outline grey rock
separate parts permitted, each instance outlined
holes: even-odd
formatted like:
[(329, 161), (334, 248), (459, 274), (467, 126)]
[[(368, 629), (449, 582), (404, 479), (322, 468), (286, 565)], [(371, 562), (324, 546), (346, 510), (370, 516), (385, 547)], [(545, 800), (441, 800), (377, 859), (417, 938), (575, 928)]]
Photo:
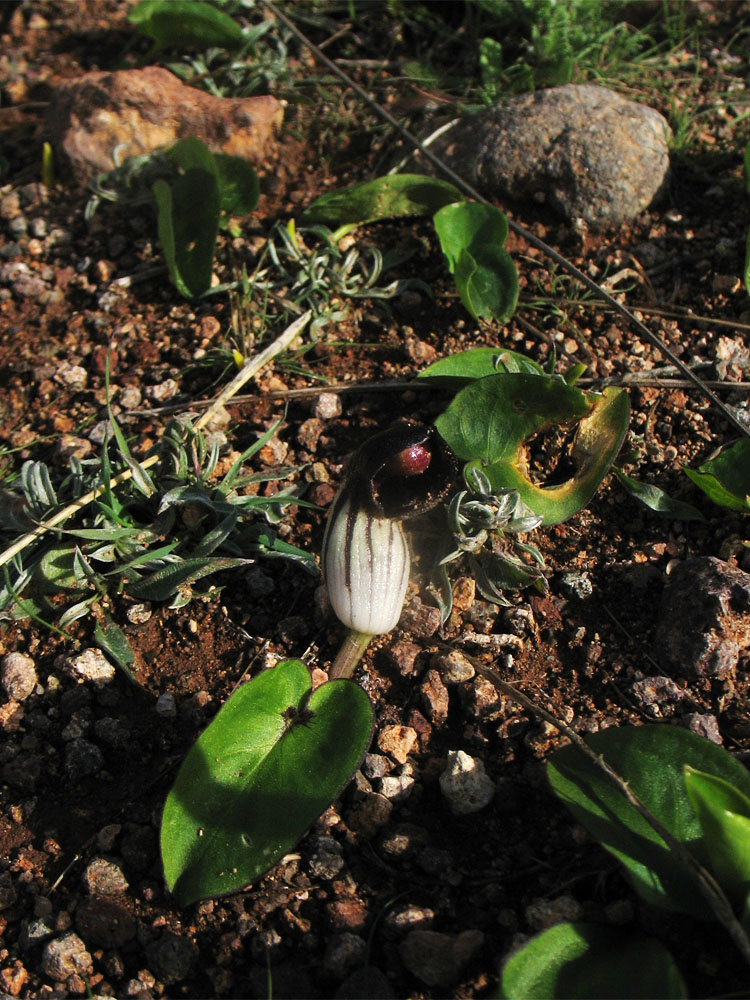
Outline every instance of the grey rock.
[(82, 738), (72, 740), (66, 747), (65, 758), (65, 768), (69, 776), (75, 781), (93, 775), (104, 767), (104, 758), (99, 748), (94, 744)]
[(379, 793), (373, 793), (357, 804), (350, 810), (347, 816), (347, 824), (365, 838), (374, 836), (380, 828), (388, 822), (393, 809), (393, 803), (383, 795)]
[(554, 899), (539, 899), (532, 902), (526, 907), (525, 914), (528, 924), (536, 931), (541, 931), (562, 922), (574, 922), (580, 920), (583, 914), (583, 909), (580, 903), (572, 896), (564, 894)]
[(632, 686), (633, 695), (642, 706), (651, 707), (677, 702), (685, 697), (685, 693), (671, 678), (664, 676), (655, 676), (641, 679), (634, 682)]
[(335, 935), (330, 939), (323, 958), (323, 966), (326, 972), (338, 979), (342, 979), (351, 972), (354, 967), (364, 962), (367, 946), (365, 940), (358, 935), (347, 931)]
[(684, 720), (689, 730), (706, 739), (718, 745), (722, 745), (723, 741), (716, 716), (708, 713), (691, 713), (686, 716)]
[(29, 697), (35, 690), (37, 683), (37, 677), (34, 660), (29, 656), (20, 652), (9, 652), (3, 658), (0, 667), (0, 681), (9, 698), (20, 702)]
[(723, 679), (733, 676), (741, 652), (750, 648), (750, 575), (714, 557), (698, 557), (681, 562), (671, 574), (664, 592), (659, 612), (659, 627), (656, 634), (656, 648), (662, 665), (672, 673), (689, 678), (712, 676)]
[(475, 670), (473, 666), (462, 652), (455, 649), (445, 653), (439, 653), (434, 655), (431, 660), (431, 665), (439, 672), (442, 679), (446, 684), (458, 684), (472, 679), (475, 675)]
[(64, 982), (72, 975), (89, 976), (93, 971), (93, 964), (92, 959), (84, 943), (78, 935), (73, 932), (69, 932), (62, 936), (47, 943), (44, 949), (42, 960), (42, 968), (45, 975), (58, 982)]
[(130, 887), (128, 882), (119, 866), (112, 861), (102, 857), (96, 857), (88, 864), (83, 874), (83, 883), (88, 892), (92, 895), (103, 896), (110, 896), (123, 893)]
[(429, 986), (439, 989), (450, 987), (458, 978), (462, 970), (479, 952), (484, 942), (484, 935), (479, 930), (467, 930), (454, 937), (449, 935), (429, 930), (412, 930), (399, 947), (399, 954), (406, 968), (415, 976)]
[(462, 751), (449, 751), (447, 767), (439, 779), (440, 789), (454, 815), (465, 815), (477, 812), (489, 804), (495, 795), (495, 784), (487, 775), (482, 761), (474, 758)]
[(320, 836), (315, 839), (313, 848), (308, 865), (309, 872), (313, 877), (331, 880), (336, 877), (344, 866), (343, 849), (340, 843), (330, 836)]
[(22, 950), (26, 951), (41, 943), (50, 939), (53, 935), (55, 930), (54, 925), (54, 920), (49, 917), (44, 918), (40, 917), (22, 921), (19, 937), (19, 943)]
[(149, 963), (158, 978), (167, 984), (179, 982), (188, 976), (197, 958), (197, 948), (188, 938), (179, 936), (171, 932), (165, 932), (157, 941), (153, 942), (147, 947), (146, 952)]
[(390, 857), (408, 857), (425, 847), (429, 839), (427, 831), (423, 827), (409, 823), (404, 823), (399, 825), (394, 829), (385, 832), (381, 840), (381, 849), (384, 854)]
[(593, 592), (593, 585), (587, 573), (585, 572), (567, 571), (562, 574), (560, 578), (560, 587), (563, 593), (567, 597), (583, 600), (591, 596)]
[(565, 219), (581, 218), (593, 226), (612, 226), (634, 217), (649, 206), (665, 185), (669, 167), (669, 127), (663, 116), (651, 108), (629, 101), (604, 87), (570, 84), (510, 98), (495, 106), (463, 118), (434, 143), (431, 149), (490, 200), (542, 200)]
[(323, 392), (318, 396), (313, 408), (314, 417), (320, 420), (328, 420), (340, 416), (342, 412), (342, 403), (340, 395), (337, 393)]

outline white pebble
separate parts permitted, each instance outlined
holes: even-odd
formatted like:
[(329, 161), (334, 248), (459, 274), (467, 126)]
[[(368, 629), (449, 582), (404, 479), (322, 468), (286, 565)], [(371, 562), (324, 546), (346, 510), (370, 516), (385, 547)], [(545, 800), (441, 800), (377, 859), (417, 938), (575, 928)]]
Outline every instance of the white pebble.
[(115, 675), (115, 667), (110, 663), (99, 649), (89, 648), (77, 656), (66, 661), (66, 673), (79, 680), (90, 681), (97, 687), (101, 687), (112, 681)]
[(495, 784), (487, 775), (482, 762), (460, 750), (448, 752), (448, 765), (439, 780), (441, 791), (454, 815), (465, 815), (478, 812), (492, 801), (495, 794)]

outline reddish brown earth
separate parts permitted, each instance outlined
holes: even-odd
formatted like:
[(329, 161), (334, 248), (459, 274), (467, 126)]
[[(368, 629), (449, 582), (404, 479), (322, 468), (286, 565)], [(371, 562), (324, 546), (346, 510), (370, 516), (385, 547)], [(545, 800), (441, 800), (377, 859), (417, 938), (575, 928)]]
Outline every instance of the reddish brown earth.
[[(746, 521), (701, 499), (679, 470), (704, 460), (736, 434), (696, 390), (666, 385), (631, 386), (633, 473), (700, 507), (705, 523), (669, 522), (641, 509), (609, 479), (583, 513), (535, 538), (550, 567), (548, 598), (517, 597), (513, 610), (499, 611), (476, 596), (470, 578), (457, 579), (455, 612), (442, 630), (417, 580), (398, 631), (374, 642), (357, 674), (376, 705), (376, 766), (397, 774), (398, 761), (378, 748), (377, 732), (401, 724), (416, 730), (414, 790), (377, 829), (358, 821), (362, 788), (351, 786), (286, 859), (248, 891), (180, 910), (164, 886), (157, 847), (160, 809), (183, 754), (238, 683), (268, 664), (293, 655), (325, 670), (343, 634), (320, 601), (319, 581), (288, 562), (262, 562), (268, 585), (228, 575), (219, 594), (175, 611), (155, 603), (145, 624), (131, 624), (125, 595), (111, 609), (137, 654), (137, 687), (122, 676), (100, 690), (70, 680), (63, 659), (92, 644), (92, 616), (70, 626), (74, 643), (30, 622), (2, 623), (0, 653), (17, 650), (33, 656), (40, 686), (26, 701), (0, 705), (2, 783), (0, 847), (0, 989), (19, 997), (84, 995), (257, 997), (278, 997), (331, 996), (365, 962), (387, 975), (393, 996), (492, 996), (499, 963), (516, 937), (542, 927), (530, 904), (560, 905), (568, 915), (657, 931), (680, 963), (693, 996), (742, 993), (747, 973), (719, 930), (645, 909), (633, 895), (615, 861), (589, 841), (547, 789), (542, 763), (563, 738), (481, 678), (446, 687), (439, 675), (439, 657), (466, 636), (518, 635), (504, 677), (581, 733), (658, 719), (686, 726), (694, 714), (714, 716), (723, 745), (744, 759), (749, 749), (747, 654), (732, 681), (679, 679), (682, 697), (647, 707), (631, 694), (634, 680), (666, 672), (653, 654), (662, 592), (673, 561), (708, 554), (748, 569)], [(103, 370), (110, 346), (113, 386), (149, 389), (174, 378), (183, 406), (213, 397), (220, 369), (197, 363), (230, 342), (230, 305), (226, 295), (186, 303), (163, 271), (151, 209), (103, 204), (89, 226), (83, 218), (88, 194), (62, 181), (49, 191), (39, 184), (43, 112), (55, 80), (120, 64), (129, 32), (123, 3), (8, 4), (0, 13), (3, 88), (0, 128), (5, 159), (0, 264), (24, 264), (24, 279), (0, 288), (0, 442), (6, 478), (30, 457), (64, 468), (58, 443), (63, 434), (86, 440), (89, 427), (106, 418)], [(426, 281), (435, 298), (413, 291), (387, 304), (359, 299), (300, 361), (322, 384), (282, 362), (260, 374), (231, 412), (230, 448), (241, 452), (278, 416), (284, 448), (263, 451), (258, 466), (302, 465), (296, 478), (322, 508), (329, 504), (347, 456), (369, 434), (401, 416), (430, 421), (449, 397), (364, 384), (410, 380), (426, 362), (475, 345), (502, 345), (546, 360), (551, 336), (565, 360), (586, 362), (588, 377), (616, 377), (660, 366), (659, 357), (618, 319), (579, 292), (519, 237), (509, 241), (523, 284), (519, 312), (506, 328), (478, 329), (461, 308), (426, 222), (370, 226), (361, 238), (378, 247), (414, 251), (400, 275)], [(682, 358), (706, 361), (702, 376), (738, 383), (720, 390), (725, 401), (745, 404), (748, 375), (731, 357), (747, 339), (750, 304), (740, 281), (749, 215), (740, 166), (744, 137), (724, 105), (701, 117), (693, 148), (675, 160), (669, 200), (621, 230), (583, 235), (527, 206), (514, 207), (515, 217), (599, 280), (630, 268), (624, 299)], [(273, 220), (295, 216), (318, 194), (376, 174), (389, 140), (367, 110), (329, 86), (337, 105), (322, 111), (310, 97), (288, 108), (284, 133), (262, 178), (262, 201), (237, 238), (222, 237), (215, 266), (219, 280), (231, 280), (235, 261), (252, 263)], [(455, 982), (431, 988), (407, 970), (399, 947), (413, 929), (476, 934)], [(480, 758), (499, 789), (495, 802), (474, 817), (452, 817), (437, 784), (450, 749)], [(57, 935), (74, 929), (92, 957), (91, 970), (57, 982), (42, 969), (42, 946), (24, 943), (30, 922), (45, 917)], [(701, 92), (676, 98), (709, 102), (718, 75), (745, 83), (746, 66), (708, 58), (748, 24), (746, 7), (717, 7), (713, 37), (700, 39)], [(169, 418), (146, 398), (124, 423), (134, 450), (143, 454)], [(108, 899), (89, 892), (81, 878), (93, 858), (104, 855), (121, 867), (129, 886)], [(105, 768), (77, 781), (64, 768), (66, 744), (81, 733), (101, 747)], [(286, 540), (318, 553), (325, 513), (307, 509), (289, 515)], [(342, 414), (310, 425), (316, 397), (294, 391), (321, 385), (341, 392)], [(425, 94), (382, 77), (375, 94), (414, 106), (416, 126)], [(324, 834), (339, 842), (344, 863), (336, 872), (312, 863)], [(551, 473), (556, 444), (542, 441), (535, 456), (539, 476)], [(462, 647), (481, 664), (503, 665), (498, 654), (470, 641)], [(73, 390), (59, 376), (66, 364), (85, 368), (86, 385)], [(175, 717), (156, 714), (156, 698), (169, 691), (176, 697)], [(113, 279), (147, 274), (104, 301)], [(573, 572), (591, 584), (579, 597), (564, 574)], [(295, 52), (294, 73), (311, 73), (308, 56)], [(667, 112), (665, 93), (637, 94)]]

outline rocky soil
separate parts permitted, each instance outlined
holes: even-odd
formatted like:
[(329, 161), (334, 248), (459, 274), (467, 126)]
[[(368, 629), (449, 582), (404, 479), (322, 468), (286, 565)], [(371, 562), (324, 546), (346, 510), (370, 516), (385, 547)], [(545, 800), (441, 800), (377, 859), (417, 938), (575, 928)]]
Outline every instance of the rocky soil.
[[(746, 518), (710, 505), (682, 475), (738, 435), (699, 393), (665, 369), (657, 352), (517, 235), (508, 240), (522, 280), (519, 310), (506, 327), (478, 327), (460, 306), (428, 223), (407, 221), (367, 227), (364, 243), (412, 254), (395, 276), (421, 279), (393, 300), (353, 299), (311, 348), (262, 371), (225, 414), (225, 458), (246, 448), (279, 417), (282, 429), (255, 461), (259, 471), (289, 466), (315, 507), (292, 510), (279, 529), (283, 539), (318, 554), (330, 505), (347, 457), (367, 435), (400, 416), (431, 421), (449, 397), (416, 390), (407, 383), (427, 362), (476, 345), (507, 346), (545, 362), (553, 344), (563, 361), (586, 363), (586, 378), (628, 383), (633, 413), (624, 468), (700, 508), (704, 522), (669, 521), (641, 508), (610, 478), (583, 513), (534, 537), (550, 568), (548, 597), (519, 594), (505, 611), (480, 598), (471, 577), (457, 569), (453, 613), (445, 626), (423, 584), (415, 578), (397, 632), (374, 641), (356, 675), (376, 704), (376, 733), (359, 775), (289, 855), (248, 891), (179, 909), (164, 885), (158, 850), (160, 808), (186, 750), (240, 681), (291, 655), (325, 671), (343, 637), (316, 578), (294, 563), (263, 559), (180, 609), (116, 597), (111, 612), (136, 653), (135, 685), (94, 647), (94, 615), (75, 621), (64, 636), (30, 619), (0, 621), (0, 935), (0, 989), (10, 996), (229, 997), (472, 997), (493, 995), (502, 958), (515, 943), (558, 920), (586, 919), (656, 931), (672, 950), (694, 996), (743, 993), (748, 973), (717, 928), (650, 911), (636, 899), (616, 862), (589, 840), (548, 790), (543, 761), (564, 741), (556, 729), (498, 692), (475, 668), (488, 664), (579, 733), (653, 721), (690, 728), (746, 760), (750, 749), (748, 702), (750, 561)], [(26, 459), (44, 460), (61, 474), (71, 456), (96, 458), (106, 422), (105, 367), (110, 356), (113, 407), (137, 455), (146, 453), (174, 412), (199, 412), (224, 380), (232, 339), (232, 302), (226, 293), (186, 302), (168, 281), (150, 207), (106, 203), (86, 222), (87, 190), (61, 172), (53, 188), (40, 184), (45, 112), (58, 84), (86, 72), (136, 66), (148, 47), (131, 46), (126, 2), (50, 3), (7, 4), (0, 10), (3, 166), (0, 194), (0, 469), (8, 489)], [(734, 43), (750, 26), (747, 6), (716, 4), (693, 51), (675, 54), (672, 88), (622, 88), (673, 120), (676, 107), (695, 110), (693, 141), (673, 158), (664, 199), (628, 222), (603, 230), (560, 218), (535, 198), (508, 205), (510, 215), (617, 293), (683, 360), (695, 364), (725, 401), (747, 415), (749, 300), (741, 281), (749, 214), (741, 169), (748, 70)], [(328, 81), (290, 91), (281, 135), (266, 149), (259, 208), (233, 236), (221, 235), (216, 258), (217, 284), (252, 267), (274, 220), (295, 217), (320, 193), (377, 175), (398, 144), (370, 112)], [(352, 70), (419, 129), (445, 98), (361, 65)], [(541, 440), (532, 456), (540, 479), (552, 473), (558, 443)], [(365, 16), (357, 30), (363, 58), (377, 52), (377, 22)], [(292, 80), (313, 75), (310, 56), (290, 45)]]

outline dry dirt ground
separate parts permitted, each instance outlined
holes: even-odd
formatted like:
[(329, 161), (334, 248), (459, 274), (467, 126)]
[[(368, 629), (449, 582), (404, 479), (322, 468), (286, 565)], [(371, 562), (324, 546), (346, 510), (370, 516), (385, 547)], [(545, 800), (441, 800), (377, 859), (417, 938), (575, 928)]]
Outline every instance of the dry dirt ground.
[[(549, 564), (549, 597), (519, 595), (507, 613), (480, 599), (464, 577), (452, 619), (439, 630), (426, 591), (414, 582), (399, 630), (374, 642), (357, 674), (375, 702), (378, 728), (403, 723), (419, 734), (410, 758), (417, 784), (377, 830), (357, 830), (354, 818), (364, 784), (351, 786), (284, 861), (246, 892), (180, 910), (164, 886), (158, 850), (159, 812), (181, 757), (239, 681), (287, 655), (325, 669), (336, 652), (342, 629), (320, 603), (319, 581), (292, 563), (261, 561), (260, 572), (217, 579), (223, 588), (178, 610), (154, 603), (142, 624), (131, 622), (126, 593), (111, 609), (137, 654), (137, 686), (121, 675), (101, 690), (73, 681), (62, 668), (65, 658), (92, 645), (92, 616), (70, 625), (71, 641), (29, 621), (1, 623), (0, 652), (21, 651), (34, 658), (39, 684), (29, 699), (0, 706), (2, 772), (0, 830), (0, 988), (15, 996), (117, 995), (122, 996), (330, 997), (365, 962), (386, 974), (393, 996), (491, 996), (501, 958), (517, 935), (535, 931), (533, 913), (548, 904), (574, 916), (657, 929), (681, 965), (692, 995), (742, 994), (748, 973), (719, 930), (647, 910), (634, 897), (615, 861), (587, 840), (546, 786), (542, 765), (561, 737), (479, 678), (447, 688), (430, 672), (437, 656), (466, 635), (518, 634), (505, 676), (532, 697), (547, 697), (560, 717), (581, 733), (660, 718), (684, 726), (695, 715), (714, 716), (723, 744), (742, 758), (749, 750), (747, 659), (740, 662), (735, 684), (675, 679), (681, 694), (650, 709), (631, 694), (635, 680), (665, 672), (653, 655), (662, 591), (672, 562), (703, 554), (741, 563), (747, 524), (698, 496), (679, 469), (705, 459), (735, 434), (696, 390), (632, 384), (631, 472), (700, 507), (705, 523), (671, 522), (640, 508), (610, 478), (583, 513), (535, 538)], [(0, 288), (0, 443), (7, 482), (30, 457), (60, 469), (105, 415), (104, 369), (110, 346), (114, 395), (137, 386), (144, 398), (124, 424), (135, 453), (147, 451), (165, 424), (160, 388), (173, 379), (169, 403), (185, 406), (213, 397), (221, 369), (206, 362), (231, 340), (230, 302), (225, 295), (188, 303), (176, 293), (163, 269), (151, 210), (104, 204), (89, 225), (83, 220), (88, 194), (63, 181), (48, 191), (40, 183), (43, 110), (55, 79), (121, 63), (129, 33), (126, 4), (40, 2), (1, 9), (3, 98), (0, 119), (5, 160), (0, 264), (22, 263), (26, 280)], [(257, 459), (259, 469), (292, 464), (320, 509), (330, 503), (347, 455), (370, 433), (403, 416), (429, 421), (446, 405), (446, 396), (416, 392), (406, 384), (426, 361), (479, 344), (511, 347), (544, 361), (553, 337), (560, 355), (587, 364), (587, 377), (616, 377), (660, 366), (659, 356), (516, 237), (509, 241), (523, 286), (518, 314), (505, 328), (477, 328), (452, 291), (428, 224), (407, 222), (369, 227), (365, 240), (413, 252), (402, 276), (420, 276), (433, 295), (415, 290), (391, 302), (356, 301), (308, 354), (263, 372), (231, 408), (230, 447), (240, 452), (280, 416), (279, 442)], [(693, 93), (673, 94), (699, 109), (692, 146), (675, 158), (668, 200), (618, 231), (586, 234), (543, 216), (538, 206), (512, 206), (513, 216), (598, 279), (628, 268), (626, 300), (683, 359), (704, 361), (703, 376), (740, 383), (721, 397), (738, 405), (746, 399), (741, 367), (715, 367), (747, 339), (750, 301), (740, 282), (749, 212), (741, 172), (741, 133), (710, 87), (719, 72), (746, 86), (747, 64), (725, 58), (728, 41), (750, 21), (746, 5), (726, 5), (714, 12), (711, 38), (700, 38)], [(287, 110), (287, 125), (263, 177), (260, 207), (235, 238), (220, 237), (217, 277), (229, 281), (239, 261), (251, 265), (273, 220), (296, 215), (317, 194), (376, 173), (388, 145), (382, 126), (348, 94), (327, 82), (325, 112), (310, 95)], [(431, 989), (406, 969), (398, 946), (415, 926), (455, 935), (474, 930), (475, 954), (454, 983)], [(499, 787), (495, 802), (476, 816), (453, 817), (437, 784), (449, 749), (479, 757)], [(32, 930), (42, 919), (56, 936), (75, 930), (92, 956), (93, 972), (58, 981), (46, 974)], [(288, 541), (318, 553), (324, 529), (324, 509), (291, 510), (283, 530)], [(89, 892), (83, 877), (93, 857), (115, 861), (128, 882), (106, 900)], [(66, 746), (80, 737), (98, 746), (105, 766), (85, 776), (66, 765)], [(424, 91), (368, 75), (379, 98), (397, 95), (405, 113), (421, 114)], [(316, 416), (316, 399), (290, 390), (341, 387), (339, 415)], [(375, 745), (369, 780), (401, 768)], [(337, 841), (343, 865), (321, 863), (322, 835)], [(629, 92), (669, 113), (669, 89), (648, 93)], [(554, 445), (539, 444), (539, 474), (549, 472)], [(488, 663), (498, 655), (470, 642), (464, 649)], [(157, 697), (172, 693), (176, 712), (156, 712)], [(85, 368), (85, 384), (66, 382), (69, 365)], [(294, 72), (311, 73), (309, 59), (294, 49)], [(384, 381), (405, 383), (396, 390), (365, 386)]]

